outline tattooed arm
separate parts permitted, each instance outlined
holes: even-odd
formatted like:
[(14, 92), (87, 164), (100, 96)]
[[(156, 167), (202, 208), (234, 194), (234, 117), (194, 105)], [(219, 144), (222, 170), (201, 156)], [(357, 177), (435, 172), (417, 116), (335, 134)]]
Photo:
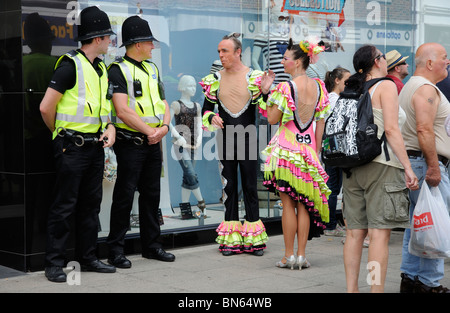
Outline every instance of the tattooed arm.
[(434, 122), (440, 101), (440, 97), (436, 88), (430, 85), (425, 85), (416, 90), (412, 100), (412, 104), (415, 111), (416, 119), (417, 134), (419, 143), (422, 153), (423, 153), (428, 167), (425, 179), (430, 186), (437, 186), (440, 182), (441, 178), (435, 142)]

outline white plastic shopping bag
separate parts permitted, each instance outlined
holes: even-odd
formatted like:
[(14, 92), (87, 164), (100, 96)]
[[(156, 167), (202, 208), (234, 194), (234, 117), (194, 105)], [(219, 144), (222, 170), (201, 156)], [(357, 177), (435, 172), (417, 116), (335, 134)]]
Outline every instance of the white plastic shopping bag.
[(429, 187), (424, 180), (421, 188), (416, 206), (415, 207), (411, 224), (411, 235), (409, 245), (409, 253), (418, 256), (425, 258), (436, 259), (450, 257), (450, 217), (443, 199), (438, 187)]

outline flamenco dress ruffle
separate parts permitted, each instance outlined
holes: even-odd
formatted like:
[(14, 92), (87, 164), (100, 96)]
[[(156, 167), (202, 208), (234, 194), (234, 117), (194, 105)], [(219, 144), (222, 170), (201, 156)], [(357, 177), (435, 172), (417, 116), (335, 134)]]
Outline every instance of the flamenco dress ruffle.
[[(261, 89), (261, 78), (264, 72), (257, 70), (250, 70), (247, 75), (248, 89), (252, 96), (252, 101), (258, 108), (261, 113), (266, 111), (266, 104), (263, 99)], [(200, 84), (206, 100), (214, 104), (218, 104), (219, 102), (217, 94), (220, 86), (219, 73), (213, 73), (215, 74), (210, 74), (204, 77), (199, 83)], [(206, 110), (208, 111), (203, 112), (202, 120), (202, 124), (203, 130), (212, 131), (218, 130), (210, 124), (210, 119), (212, 115), (219, 115), (210, 110)]]
[[(296, 109), (289, 87), (286, 83), (280, 83), (268, 101), (268, 105), (277, 105), (283, 113), (280, 127), (277, 132), (263, 152), (267, 157), (264, 167), (264, 179), (263, 183), (266, 188), (277, 195), (281, 192), (289, 195), (292, 200), (303, 203), (310, 215), (310, 230), (308, 240), (320, 236), (325, 228), (325, 224), (329, 221), (328, 197), (331, 192), (326, 183), (328, 176), (320, 163), (314, 148), (307, 144), (298, 142), (297, 137), (299, 132), (294, 122), (294, 113)], [(328, 107), (327, 97), (321, 97), (316, 108), (315, 119), (322, 119)]]
[(220, 244), (219, 249), (221, 251), (230, 251), (236, 253), (248, 252), (250, 253), (259, 250), (265, 249), (268, 238), (264, 225), (261, 220), (254, 222), (245, 221), (243, 224), (239, 221), (223, 221), (216, 230), (218, 236), (215, 241)]

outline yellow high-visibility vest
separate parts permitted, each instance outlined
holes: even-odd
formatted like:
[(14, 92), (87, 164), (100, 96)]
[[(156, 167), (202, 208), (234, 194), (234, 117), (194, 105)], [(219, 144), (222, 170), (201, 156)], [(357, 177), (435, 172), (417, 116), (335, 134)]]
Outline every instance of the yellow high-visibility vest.
[[(141, 63), (144, 67), (145, 71), (123, 58), (122, 59), (111, 64), (117, 64), (120, 68), (127, 82), (128, 102), (128, 106), (139, 115), (143, 122), (144, 122), (151, 127), (158, 127), (162, 126), (166, 108), (165, 104), (161, 98), (159, 93), (158, 76), (159, 74), (156, 66), (151, 62), (145, 61)], [(114, 107), (113, 106), (112, 112), (113, 120), (118, 127), (136, 132), (138, 131), (125, 124), (116, 114)], [(139, 81), (141, 86), (142, 92), (142, 96), (135, 96), (134, 86), (133, 82)]]
[(73, 88), (65, 91), (64, 95), (58, 103), (56, 109), (55, 131), (53, 133), (53, 138), (55, 138), (60, 127), (84, 133), (96, 133), (102, 128), (106, 127), (108, 115), (111, 110), (111, 105), (110, 101), (106, 99), (108, 85), (107, 70), (103, 62), (98, 63), (103, 72), (100, 77), (88, 59), (83, 55), (76, 51), (70, 51), (61, 57), (56, 63), (55, 68), (59, 65), (63, 58), (67, 57), (73, 60), (76, 68), (76, 81)]

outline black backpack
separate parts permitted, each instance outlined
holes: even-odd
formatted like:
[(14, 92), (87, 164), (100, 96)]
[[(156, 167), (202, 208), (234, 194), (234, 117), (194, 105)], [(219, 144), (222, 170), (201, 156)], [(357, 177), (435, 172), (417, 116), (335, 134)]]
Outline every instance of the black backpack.
[(382, 152), (382, 145), (384, 141), (384, 149), (386, 156), (386, 160), (390, 160), (387, 148), (387, 142), (384, 132), (380, 140), (377, 136), (378, 126), (374, 124), (374, 120), (370, 94), (368, 90), (379, 81), (390, 78), (378, 78), (366, 82), (364, 86), (364, 92), (360, 94), (347, 88), (341, 93), (332, 112), (325, 123), (322, 145), (322, 158), (324, 165), (349, 169), (369, 163)]

